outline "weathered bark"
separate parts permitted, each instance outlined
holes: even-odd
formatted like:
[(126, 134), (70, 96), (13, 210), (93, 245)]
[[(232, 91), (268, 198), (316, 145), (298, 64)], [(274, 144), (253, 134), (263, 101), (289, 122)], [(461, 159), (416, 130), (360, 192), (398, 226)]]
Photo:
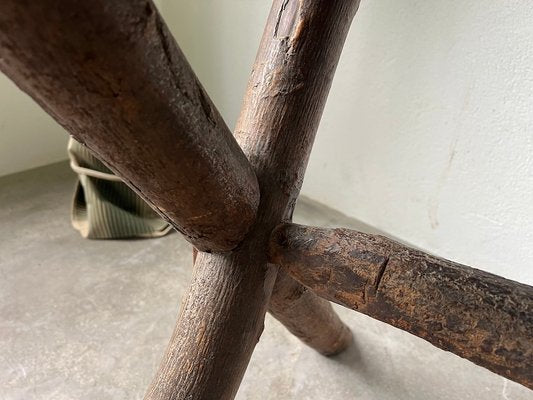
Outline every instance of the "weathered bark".
[(262, 328), (264, 316), (276, 275), (276, 267), (268, 263), (267, 254), (270, 232), (292, 209), (299, 190), (320, 116), (347, 31), (358, 4), (356, 0), (338, 2), (310, 0), (275, 0), (263, 37), (236, 131), (236, 136), (253, 167), (259, 181), (261, 197), (257, 220), (243, 243), (230, 255), (213, 255), (199, 253), (195, 264), (192, 284), (181, 311), (177, 326), (159, 371), (147, 395), (146, 399), (229, 399), (235, 395)]
[[(304, 177), (305, 168), (349, 24), (360, 2), (353, 0), (333, 5), (326, 1), (275, 1), (249, 83), (247, 94), (236, 130), (237, 140), (244, 149), (260, 135), (274, 139), (258, 143), (264, 147), (263, 151), (272, 154), (268, 176), (257, 176), (263, 187), (280, 189), (279, 198), (288, 204), (283, 218), (289, 221)], [(330, 355), (340, 352), (351, 343), (351, 333), (338, 317), (329, 304), (281, 272), (276, 281), (269, 308), (270, 313), (304, 342), (323, 354)], [(293, 149), (298, 143), (301, 147), (300, 153)]]
[[(353, 337), (351, 331), (341, 320), (332, 308), (330, 302), (321, 298), (292, 278), (283, 269), (278, 272), (272, 293), (268, 311), (292, 333), (309, 346), (326, 356), (333, 356), (345, 350), (352, 342)], [(198, 250), (193, 248), (192, 256), (194, 264), (198, 255)]]
[(275, 268), (267, 263), (265, 252), (265, 237), (257, 234), (255, 229), (251, 232), (255, 240), (248, 240), (234, 252), (227, 254), (211, 254), (199, 252), (194, 266), (192, 282), (182, 304), (177, 324), (158, 371), (144, 399), (232, 399), (236, 393), (250, 357), (263, 329), (264, 316), (276, 274)]
[(242, 240), (255, 218), (259, 197), (258, 185), (250, 165), (219, 114), (207, 96), (154, 6), (150, 0), (112, 0), (77, 1), (41, 0), (37, 1), (3, 0), (0, 4), (0, 69), (37, 102), (78, 140), (89, 148), (168, 221), (197, 247), (205, 251), (226, 251), (232, 249)]
[(533, 389), (533, 288), (489, 273), (429, 255), (407, 247), (381, 236), (366, 234), (346, 229), (324, 229), (291, 224), (282, 224), (273, 232), (270, 249), (271, 261), (280, 264), (293, 277), (322, 297), (361, 312), (420, 337), (440, 348), (454, 353), (507, 378)]
[(346, 349), (352, 342), (352, 334), (350, 330), (341, 320), (332, 307), (329, 301), (319, 297), (315, 293), (296, 281), (282, 269), (279, 269), (269, 306), (269, 312), (291, 332), (306, 344), (326, 356), (336, 355)]

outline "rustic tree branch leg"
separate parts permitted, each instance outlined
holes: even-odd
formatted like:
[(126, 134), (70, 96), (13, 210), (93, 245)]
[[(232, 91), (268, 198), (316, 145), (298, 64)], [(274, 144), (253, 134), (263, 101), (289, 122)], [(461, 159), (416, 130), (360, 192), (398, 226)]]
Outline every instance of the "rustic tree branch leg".
[[(201, 253), (174, 333), (161, 366), (147, 395), (147, 399), (231, 399), (235, 394), (261, 330), (268, 303), (273, 314), (305, 342), (327, 355), (340, 351), (349, 343), (350, 333), (328, 305), (269, 262), (279, 263), (293, 276), (325, 298), (353, 308), (405, 330), (527, 386), (533, 388), (533, 288), (410, 249), (386, 239), (347, 230), (328, 230), (281, 224), (270, 241), (270, 232), (280, 221), (289, 221), (303, 178), (312, 143), (348, 27), (358, 5), (358, 0), (274, 0), (236, 131), (243, 153), (197, 80), (150, 0), (95, 2), (47, 0), (28, 2), (5, 0), (0, 3), (0, 68), (80, 141), (86, 144), (197, 248), (220, 254)], [(271, 258), (265, 253), (270, 244)]]
[[(270, 303), (269, 310), (273, 316), (286, 326), (288, 330), (298, 337), (305, 343), (319, 352), (326, 355), (334, 355), (345, 349), (352, 341), (351, 332), (335, 313), (328, 301), (320, 298), (289, 276), (284, 271), (280, 271), (276, 280)], [(263, 99), (255, 100), (256, 107), (265, 107), (261, 116), (265, 121), (261, 126), (262, 134), (266, 136), (278, 121), (268, 119), (269, 109), (283, 106), (286, 99), (296, 96), (288, 91), (287, 95), (275, 101), (267, 96)], [(300, 76), (291, 76), (292, 81), (285, 82), (284, 87), (307, 91), (308, 100), (316, 102), (324, 102), (328, 91), (324, 90), (313, 94), (313, 82), (306, 82), (307, 88), (296, 88), (302, 84)], [(257, 78), (266, 73), (266, 68), (276, 71), (273, 66), (265, 67), (264, 64), (269, 60), (258, 58), (250, 84), (259, 85)], [(299, 103), (293, 99), (290, 104), (295, 119), (302, 113), (295, 108)], [(294, 1), (285, 5), (284, 12), (290, 15), (291, 7), (298, 6)], [(286, 211), (286, 216), (292, 215), (294, 203), (292, 200)], [(280, 21), (284, 21), (281, 11), (274, 6), (271, 12), (278, 12)], [(311, 118), (307, 117), (299, 122), (301, 127), (310, 122)], [(293, 123), (292, 131), (297, 132), (301, 129), (297, 123)], [(254, 110), (253, 106), (245, 102), (245, 107), (251, 107), (250, 113)], [(319, 78), (323, 80), (327, 78), (331, 79), (332, 74)], [(196, 257), (197, 250), (193, 249), (193, 262)], [(254, 97), (247, 97), (245, 101), (251, 102)], [(327, 79), (319, 85), (329, 85)], [(314, 119), (321, 114), (310, 116)], [(280, 74), (280, 78), (289, 79)], [(294, 8), (291, 12), (298, 12)]]
[[(146, 395), (145, 399), (226, 399), (233, 398), (238, 388), (250, 357), (263, 329), (264, 316), (276, 274), (275, 268), (267, 264), (264, 253), (264, 237), (248, 242), (237, 251), (227, 255), (199, 253), (194, 268), (192, 283), (182, 305), (178, 321), (159, 370)], [(259, 240), (263, 241), (262, 246), (257, 246)]]
[(271, 244), (271, 261), (278, 263), (296, 279), (323, 297), (361, 312), (418, 336), (443, 349), (452, 352), (492, 371), (533, 389), (533, 287), (505, 279), (489, 273), (435, 257), (407, 247), (381, 236), (371, 235), (345, 229), (330, 229), (310, 227), (293, 224), (282, 224), (274, 231)]
[[(344, 350), (352, 343), (353, 337), (351, 331), (339, 318), (328, 301), (318, 296), (295, 280), (282, 269), (278, 272), (271, 298), (268, 311), (292, 333), (309, 346), (326, 356), (336, 355)], [(194, 264), (198, 255), (198, 250), (193, 247), (192, 256)]]
[(333, 309), (329, 301), (319, 297), (313, 292), (295, 280), (282, 269), (279, 269), (269, 306), (269, 312), (278, 320), (292, 333), (308, 345), (324, 355), (330, 356), (340, 353), (352, 343), (352, 334), (350, 330), (340, 319)]
[[(236, 137), (252, 165), (259, 181), (261, 196), (257, 220), (249, 235), (236, 252), (227, 256), (199, 253), (196, 263), (194, 280), (160, 370), (148, 394), (146, 399), (205, 398), (229, 399), (234, 396), (245, 370), (263, 323), (259, 317), (266, 309), (276, 274), (266, 259), (270, 231), (291, 211), (298, 194), (316, 130), (339, 56), (352, 18), (357, 8), (358, 1), (335, 2), (308, 0), (275, 0), (263, 37), (236, 130)], [(213, 323), (204, 324), (204, 318)]]
[(89, 148), (155, 209), (199, 249), (207, 251), (228, 251), (239, 244), (255, 219), (259, 196), (257, 180), (248, 161), (193, 72), (151, 1), (143, 0), (115, 0), (73, 1), (46, 0), (32, 1), (6, 0), (0, 3), (0, 69), (36, 101), (78, 140)]
[[(257, 182), (247, 162), (171, 37), (152, 3), (140, 0), (90, 3), (48, 0), (27, 3), (3, 1), (0, 19), (0, 43), (2, 51), (2, 69), (76, 137), (88, 146), (178, 229), (186, 234), (192, 243), (203, 250), (227, 250), (236, 245), (248, 227), (257, 206)], [(291, 210), (298, 193), (312, 142), (347, 29), (357, 5), (356, 0), (337, 5), (309, 1), (275, 1), (263, 44), (263, 52), (258, 61), (239, 129), (248, 149), (247, 153), (263, 180), (264, 202), (265, 212), (255, 236), (265, 234)], [(217, 315), (209, 294), (227, 297), (227, 304), (235, 304), (235, 310), (219, 310), (222, 324), (228, 317), (221, 312), (250, 312), (250, 321), (259, 321), (264, 310), (262, 303), (251, 303), (255, 308), (249, 311), (236, 307), (255, 291), (268, 291), (269, 282), (263, 282), (270, 269), (258, 254), (266, 245), (259, 244), (253, 252), (256, 267), (251, 267), (238, 256), (206, 261), (198, 266), (195, 279), (201, 281), (212, 274), (216, 264), (235, 282), (247, 281), (247, 290), (228, 293), (218, 286), (227, 283), (221, 276), (200, 300), (201, 291), (193, 285), (181, 319), (187, 321), (192, 313), (191, 304), (198, 306), (197, 315)], [(206, 344), (205, 352), (217, 355), (217, 343), (230, 343), (227, 332), (238, 331), (244, 322), (230, 319), (228, 326), (212, 335), (213, 346)], [(300, 312), (319, 317), (324, 310), (323, 321), (332, 321), (331, 312), (315, 300), (298, 302)], [(228, 371), (238, 381), (249, 356), (245, 345), (241, 362), (225, 356), (227, 362), (236, 367), (235, 373)], [(181, 335), (191, 332), (178, 327), (175, 337), (176, 346), (169, 348), (171, 356), (176, 348), (186, 348), (187, 343)], [(161, 375), (169, 373), (188, 391), (186, 382), (177, 377), (187, 373), (187, 369), (173, 371), (171, 361)], [(226, 369), (214, 361), (218, 371), (211, 378), (209, 366), (196, 374), (211, 379)], [(236, 385), (229, 378), (220, 396), (231, 396)], [(279, 307), (287, 298), (272, 305), (277, 317), (294, 307)], [(161, 383), (163, 395), (176, 392), (170, 385)], [(259, 330), (251, 328), (252, 334), (241, 339), (249, 342)], [(255, 271), (250, 276), (238, 273), (239, 268)], [(335, 350), (329, 345), (317, 350), (330, 353)], [(313, 325), (303, 325), (299, 332), (313, 329)], [(314, 339), (310, 344), (325, 345)], [(197, 392), (201, 393), (202, 384), (198, 384)], [(266, 302), (267, 295), (258, 298)], [(274, 79), (263, 83), (263, 78)]]

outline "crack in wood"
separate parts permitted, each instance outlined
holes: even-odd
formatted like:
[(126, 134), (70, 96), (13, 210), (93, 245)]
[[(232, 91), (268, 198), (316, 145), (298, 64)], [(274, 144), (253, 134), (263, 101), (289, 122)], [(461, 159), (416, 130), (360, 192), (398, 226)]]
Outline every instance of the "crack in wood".
[(276, 23), (274, 29), (274, 37), (277, 38), (283, 39), (291, 36), (294, 29), (298, 14), (299, 6), (299, 1), (295, 0), (285, 0), (282, 4), (280, 9), (278, 13)]
[(374, 290), (377, 295), (384, 273), (389, 262), (390, 258), (391, 257), (387, 257), (383, 262), (380, 267), (380, 269), (378, 272), (376, 280), (374, 284)]

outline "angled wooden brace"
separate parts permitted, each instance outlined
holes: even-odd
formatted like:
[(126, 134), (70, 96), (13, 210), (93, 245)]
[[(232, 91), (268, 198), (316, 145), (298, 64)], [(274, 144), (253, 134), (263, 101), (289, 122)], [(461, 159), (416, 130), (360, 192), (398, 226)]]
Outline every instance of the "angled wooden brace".
[(509, 280), (489, 273), (417, 251), (381, 236), (367, 234), (347, 229), (329, 229), (290, 224), (282, 224), (274, 231), (271, 242), (271, 261), (279, 264), (294, 278), (324, 298), (353, 309), (420, 337), (440, 348), (454, 353), (507, 378), (533, 389), (533, 287)]
[(326, 301), (318, 298), (310, 291), (406, 330), (531, 388), (532, 342), (531, 338), (532, 288), (418, 252), (381, 238), (346, 230), (326, 230), (282, 224), (269, 236), (279, 221), (289, 221), (300, 188), (314, 136), (340, 52), (358, 1), (274, 0), (235, 134), (243, 151), (239, 149), (175, 44), (150, 1), (91, 2), (47, 0), (40, 2), (5, 1), (0, 4), (0, 68), (80, 140), (85, 142), (194, 244), (202, 251), (195, 266), (193, 281), (184, 302), (176, 328), (159, 371), (147, 395), (147, 399), (226, 399), (234, 396), (261, 330), (267, 307), (295, 334), (324, 354), (336, 353), (349, 343), (350, 335)]

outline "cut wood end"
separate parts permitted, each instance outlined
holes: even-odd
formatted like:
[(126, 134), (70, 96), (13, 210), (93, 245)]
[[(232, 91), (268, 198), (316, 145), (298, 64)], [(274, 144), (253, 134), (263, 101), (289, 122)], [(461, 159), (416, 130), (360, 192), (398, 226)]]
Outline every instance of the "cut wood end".
[(354, 340), (353, 335), (349, 327), (343, 324), (342, 328), (339, 335), (338, 339), (333, 342), (332, 343), (330, 348), (324, 351), (320, 351), (322, 355), (330, 357), (335, 356), (341, 353), (346, 350), (353, 344)]

